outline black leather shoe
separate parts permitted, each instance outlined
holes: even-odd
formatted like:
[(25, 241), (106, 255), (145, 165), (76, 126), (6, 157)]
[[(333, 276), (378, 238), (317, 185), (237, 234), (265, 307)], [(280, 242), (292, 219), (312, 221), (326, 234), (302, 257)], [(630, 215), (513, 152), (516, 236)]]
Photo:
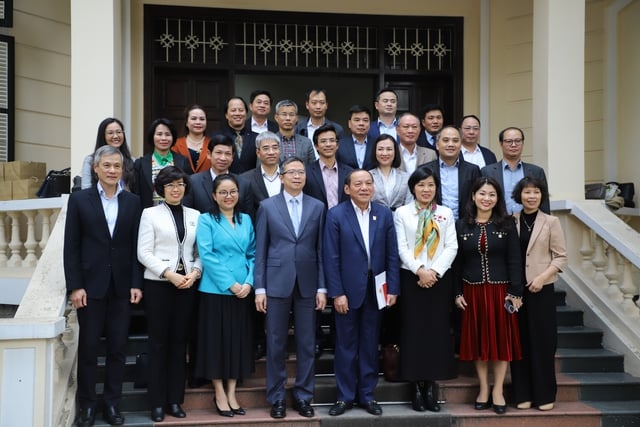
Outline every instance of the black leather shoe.
[(425, 405), (428, 410), (432, 412), (439, 412), (441, 408), (437, 400), (437, 387), (433, 381), (426, 381), (425, 384), (423, 396), (425, 397)]
[(352, 403), (348, 403), (343, 401), (337, 401), (330, 409), (329, 411), (329, 415), (334, 416), (338, 416), (343, 414), (348, 410), (352, 409), (353, 405)]
[(498, 405), (494, 404), (493, 407), (494, 412), (497, 414), (501, 415), (506, 413), (506, 404), (504, 405)]
[(421, 389), (419, 383), (414, 383), (414, 392), (412, 396), (412, 406), (413, 410), (420, 412), (425, 412), (426, 408)]
[(480, 402), (476, 401), (474, 404), (474, 408), (477, 410), (485, 410), (491, 408), (492, 404), (491, 403), (491, 399), (487, 400), (489, 401), (484, 402)]
[(366, 404), (361, 405), (367, 412), (373, 415), (382, 415), (382, 409), (380, 405), (374, 400), (370, 401), (365, 403)]
[(293, 408), (302, 416), (305, 417), (313, 417), (314, 415), (314, 410), (312, 406), (311, 407), (310, 402), (301, 399), (294, 402)]
[(246, 415), (246, 411), (242, 407), (234, 408), (230, 407), (232, 411), (235, 415), (242, 415), (240, 416)]
[(162, 407), (154, 407), (156, 408), (152, 408), (150, 416), (151, 420), (155, 422), (160, 422), (164, 420), (164, 411)]
[(79, 413), (75, 424), (79, 427), (90, 427), (94, 425), (95, 421), (95, 408), (82, 408)]
[(175, 403), (173, 404), (169, 404), (167, 408), (167, 413), (174, 417), (179, 418), (185, 418), (186, 414), (179, 404)]
[(125, 420), (123, 415), (120, 412), (115, 406), (107, 406), (103, 411), (103, 417), (106, 422), (111, 425), (123, 425)]
[(285, 400), (277, 400), (272, 406), (270, 413), (271, 418), (284, 418), (286, 415), (286, 405)]

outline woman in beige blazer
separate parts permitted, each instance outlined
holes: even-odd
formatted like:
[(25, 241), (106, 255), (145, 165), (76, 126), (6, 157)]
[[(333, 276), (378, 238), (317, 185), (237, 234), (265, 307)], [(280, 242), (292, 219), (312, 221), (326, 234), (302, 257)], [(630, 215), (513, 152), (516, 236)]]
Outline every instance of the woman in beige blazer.
[(523, 206), (522, 212), (515, 214), (520, 240), (522, 256), (526, 279), (526, 288), (523, 295), (524, 303), (518, 315), (523, 355), (523, 360), (511, 361), (511, 371), (514, 396), (518, 409), (527, 409), (534, 406), (541, 410), (549, 410), (553, 408), (557, 389), (555, 373), (554, 358), (557, 345), (556, 312), (554, 293), (554, 285), (557, 275), (567, 263), (566, 245), (558, 218), (544, 213), (539, 208), (542, 200), (548, 200), (548, 191), (545, 183), (537, 178), (526, 176), (514, 188), (512, 198)]

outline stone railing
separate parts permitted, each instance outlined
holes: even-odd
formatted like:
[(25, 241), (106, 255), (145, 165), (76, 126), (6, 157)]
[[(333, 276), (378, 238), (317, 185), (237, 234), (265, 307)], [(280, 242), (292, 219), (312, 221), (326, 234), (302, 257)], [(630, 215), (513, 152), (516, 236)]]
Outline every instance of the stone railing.
[[(9, 265), (13, 262), (18, 267), (29, 265), (34, 258), (39, 259), (14, 317), (10, 319), (0, 319), (0, 426), (68, 426), (72, 424), (75, 407), (75, 363), (77, 351), (77, 321), (74, 310), (70, 310), (67, 304), (66, 289), (62, 261), (66, 197), (62, 198), (20, 202), (20, 209), (6, 209), (10, 202), (1, 202), (3, 220), (8, 216), (11, 220), (11, 240), (2, 247), (6, 251), (11, 250), (11, 255), (3, 260)], [(60, 209), (54, 227), (50, 230), (50, 218)], [(21, 233), (21, 216), (26, 217), (26, 231)], [(36, 227), (38, 215), (43, 218), (41, 231)]]
[(625, 354), (625, 371), (640, 377), (640, 309), (638, 305), (640, 256), (640, 234), (607, 208), (602, 201), (588, 200), (586, 201), (561, 201), (552, 203), (553, 214), (561, 219), (568, 246), (569, 265), (562, 274), (568, 293), (569, 303), (583, 309), (585, 313), (585, 324), (604, 329), (603, 343), (605, 347)]

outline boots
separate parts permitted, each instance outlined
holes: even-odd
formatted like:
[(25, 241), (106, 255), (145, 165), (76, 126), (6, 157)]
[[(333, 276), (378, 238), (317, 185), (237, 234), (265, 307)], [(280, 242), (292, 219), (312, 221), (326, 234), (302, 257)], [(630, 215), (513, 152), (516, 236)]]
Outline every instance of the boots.
[(422, 394), (424, 399), (426, 409), (433, 412), (440, 412), (440, 407), (438, 403), (437, 386), (434, 381), (425, 381), (424, 389)]
[(412, 396), (412, 407), (415, 411), (422, 412), (426, 411), (426, 407), (422, 393), (420, 382), (411, 383), (414, 389)]

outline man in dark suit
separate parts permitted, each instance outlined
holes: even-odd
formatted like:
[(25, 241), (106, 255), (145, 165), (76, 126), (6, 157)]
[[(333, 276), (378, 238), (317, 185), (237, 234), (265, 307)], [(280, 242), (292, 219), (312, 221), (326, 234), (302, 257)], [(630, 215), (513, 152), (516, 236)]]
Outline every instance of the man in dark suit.
[(421, 109), (420, 114), (422, 129), (417, 140), (417, 145), (423, 147), (429, 148), (436, 151), (436, 143), (437, 137), (443, 126), (444, 122), (443, 118), (444, 114), (444, 110), (440, 105), (434, 104), (427, 104)]
[(103, 330), (107, 341), (106, 361), (103, 397), (104, 401), (104, 418), (110, 425), (122, 425), (125, 420), (119, 410), (125, 366), (125, 353), (130, 315), (130, 303), (137, 304), (142, 298), (142, 270), (137, 261), (137, 238), (141, 207), (138, 196), (123, 190), (119, 184), (122, 175), (123, 157), (117, 148), (106, 145), (97, 150), (94, 156), (93, 169), (98, 178), (97, 186), (71, 194), (69, 198), (66, 217), (63, 255), (66, 284), (72, 304), (77, 311), (79, 327), (77, 372), (78, 378), (77, 397), (80, 411), (76, 422), (78, 426), (90, 426), (94, 424), (97, 402), (96, 387), (97, 371), (97, 354)]
[(378, 91), (375, 98), (374, 106), (378, 113), (378, 119), (371, 123), (370, 129), (368, 135), (368, 140), (373, 142), (381, 134), (388, 134), (397, 140), (396, 128), (397, 122), (396, 117), (398, 105), (398, 97), (396, 92), (389, 88), (383, 88)]
[(196, 209), (202, 213), (209, 212), (213, 205), (213, 180), (219, 175), (230, 173), (237, 179), (240, 193), (239, 200), (239, 205), (240, 211), (249, 215), (254, 219), (255, 213), (250, 186), (244, 178), (230, 171), (235, 158), (235, 146), (233, 141), (229, 136), (222, 134), (217, 134), (212, 136), (209, 142), (206, 155), (210, 159), (211, 165), (211, 169), (190, 176), (190, 181), (191, 185), (190, 192), (186, 194), (183, 200), (183, 205)]
[(303, 163), (308, 164), (314, 161), (316, 157), (311, 140), (305, 136), (295, 133), (295, 128), (298, 118), (298, 109), (297, 104), (290, 100), (281, 100), (276, 105), (275, 119), (279, 127), (277, 134), (280, 138), (281, 146), (280, 151), (280, 160), (283, 161), (287, 158), (292, 157), (297, 157), (303, 161)]
[(353, 168), (358, 168), (368, 170), (373, 169), (373, 157), (371, 151), (375, 140), (369, 139), (368, 134), (370, 129), (371, 113), (369, 109), (360, 105), (353, 105), (349, 111), (349, 115), (348, 126), (351, 132), (351, 136), (344, 136), (340, 137), (338, 151), (336, 156), (339, 161)]
[(233, 141), (235, 147), (233, 161), (230, 167), (230, 172), (237, 173), (241, 173), (256, 167), (257, 159), (255, 149), (255, 139), (257, 134), (251, 130), (251, 126), (247, 124), (247, 114), (248, 106), (242, 97), (232, 97), (225, 102), (225, 118), (227, 122), (218, 130), (212, 133), (212, 136), (219, 135), (226, 135)]
[(253, 133), (259, 134), (265, 131), (278, 132), (278, 124), (268, 119), (268, 117), (271, 111), (272, 97), (270, 92), (260, 89), (253, 91), (250, 95), (249, 109), (252, 113), (251, 118), (247, 120), (245, 127), (249, 127)]
[(351, 408), (356, 398), (361, 406), (373, 415), (382, 415), (382, 409), (373, 396), (378, 379), (378, 345), (381, 315), (378, 306), (374, 281), (376, 276), (385, 272), (388, 292), (386, 302), (388, 306), (394, 305), (399, 291), (399, 262), (398, 248), (392, 213), (387, 207), (371, 202), (373, 195), (373, 178), (368, 171), (357, 169), (350, 172), (343, 188), (350, 197), (349, 201), (343, 202), (328, 211), (323, 242), (323, 256), (325, 277), (330, 297), (334, 298), (334, 308), (336, 328), (336, 341), (334, 367), (337, 390), (337, 402), (330, 408), (329, 415), (340, 415)]
[(294, 157), (284, 161), (281, 167), (281, 176), (283, 191), (279, 194), (263, 201), (258, 211), (256, 226), (256, 252), (254, 278), (256, 310), (266, 313), (267, 335), (267, 399), (272, 406), (271, 417), (282, 418), (286, 417), (285, 390), (287, 375), (285, 362), (290, 310), (293, 306), (296, 347), (296, 378), (293, 392), (295, 409), (304, 417), (314, 417), (314, 411), (310, 404), (314, 390), (315, 311), (324, 309), (326, 302), (326, 294), (322, 258), (322, 237), (325, 215), (321, 202), (302, 193), (305, 180), (304, 162)]
[(489, 149), (480, 145), (479, 143), (480, 127), (480, 121), (478, 117), (474, 115), (468, 115), (463, 117), (460, 127), (462, 142), (461, 154), (467, 162), (475, 164), (481, 169), (487, 165), (498, 162), (494, 153)]
[[(504, 192), (505, 200), (508, 213), (510, 214), (522, 211), (522, 206), (514, 201), (511, 197), (514, 186), (525, 176), (530, 176), (539, 179), (547, 185), (546, 175), (543, 168), (530, 163), (526, 163), (521, 161), (525, 137), (523, 131), (516, 127), (507, 127), (499, 133), (499, 139), (503, 154), (502, 161), (485, 166), (481, 171), (482, 176), (493, 177), (501, 185)], [(545, 213), (550, 214), (550, 203), (548, 195), (541, 202), (540, 209)]]
[(306, 100), (305, 104), (306, 108), (309, 113), (309, 117), (300, 116), (296, 126), (295, 133), (302, 135), (312, 140), (315, 132), (318, 128), (326, 124), (332, 124), (337, 131), (340, 138), (343, 134), (344, 130), (341, 125), (326, 118), (326, 113), (328, 109), (328, 103), (326, 91), (323, 89), (310, 89), (306, 94)]

